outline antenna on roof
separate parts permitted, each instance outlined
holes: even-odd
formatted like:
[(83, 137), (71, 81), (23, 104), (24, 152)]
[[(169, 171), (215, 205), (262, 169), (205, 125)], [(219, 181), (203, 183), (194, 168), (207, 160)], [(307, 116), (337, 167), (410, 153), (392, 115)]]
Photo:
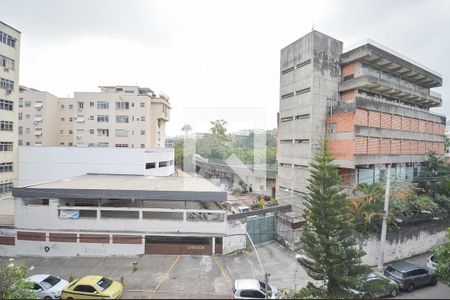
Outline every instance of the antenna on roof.
[(312, 31), (314, 31), (314, 22), (312, 26)]

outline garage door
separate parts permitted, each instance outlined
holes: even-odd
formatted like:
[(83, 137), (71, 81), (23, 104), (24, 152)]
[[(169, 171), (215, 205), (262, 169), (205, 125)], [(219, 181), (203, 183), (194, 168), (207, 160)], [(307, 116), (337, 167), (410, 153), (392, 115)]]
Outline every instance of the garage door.
[(145, 254), (154, 254), (177, 255), (211, 255), (212, 251), (211, 238), (195, 237), (175, 237), (167, 236), (169, 237), (155, 236), (146, 236), (145, 243)]
[[(275, 223), (275, 216), (267, 216), (264, 217), (248, 219), (246, 229), (252, 240), (254, 244), (257, 244), (276, 239), (275, 238), (275, 234), (276, 230)], [(250, 241), (247, 241), (247, 245), (251, 245)]]

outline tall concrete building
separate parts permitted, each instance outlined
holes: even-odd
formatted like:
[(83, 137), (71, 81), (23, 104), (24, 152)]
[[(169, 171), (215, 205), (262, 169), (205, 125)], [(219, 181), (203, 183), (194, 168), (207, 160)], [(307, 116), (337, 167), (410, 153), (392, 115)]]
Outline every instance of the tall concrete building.
[(17, 113), (19, 89), (19, 68), (20, 46), (20, 32), (6, 24), (0, 21), (0, 194), (8, 192), (17, 181), (18, 141), (17, 135), (18, 133), (18, 118)]
[(444, 155), (445, 116), (430, 112), (430, 108), (440, 106), (442, 102), (441, 96), (430, 89), (442, 85), (442, 78), (440, 74), (384, 46), (369, 40), (342, 53), (342, 42), (316, 31), (315, 30), (281, 50), (281, 68), (278, 159), (279, 165), (279, 182), (278, 197), (281, 202), (288, 203), (301, 210), (302, 199), (305, 195), (309, 170), (308, 166), (320, 140), (327, 136), (329, 140), (330, 150), (339, 168), (343, 183), (349, 187), (362, 182), (372, 183), (382, 180), (388, 164), (392, 166), (392, 175), (401, 180), (412, 180), (420, 171), (420, 163), (426, 159), (426, 154), (431, 151)]
[(20, 125), (20, 144), (26, 146), (67, 146), (153, 148), (165, 148), (165, 129), (166, 123), (169, 119), (170, 106), (168, 97), (161, 95), (157, 96), (151, 89), (134, 86), (100, 86), (100, 92), (74, 92), (74, 98), (57, 98), (49, 93), (26, 88), (21, 88)]

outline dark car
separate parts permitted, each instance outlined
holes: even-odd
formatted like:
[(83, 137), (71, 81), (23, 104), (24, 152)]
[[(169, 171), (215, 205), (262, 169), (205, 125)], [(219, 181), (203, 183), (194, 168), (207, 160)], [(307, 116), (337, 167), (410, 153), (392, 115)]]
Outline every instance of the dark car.
[(415, 212), (412, 212), (406, 213), (396, 218), (396, 221), (397, 225), (401, 226), (410, 225), (417, 225), (439, 220), (440, 218), (438, 215), (432, 212), (428, 211), (419, 211)]
[(350, 289), (349, 291), (356, 295), (358, 299), (359, 298), (369, 299), (385, 297), (389, 296), (394, 297), (399, 294), (399, 287), (397, 283), (391, 279), (384, 276), (380, 274), (374, 273), (370, 273), (369, 275), (360, 279), (357, 285), (354, 289)]
[(429, 270), (425, 268), (417, 266), (407, 262), (397, 262), (390, 265), (385, 269), (384, 274), (385, 275), (393, 280), (398, 284), (400, 288), (411, 292), (416, 288), (422, 286), (430, 285), (434, 286), (437, 282), (437, 277)]

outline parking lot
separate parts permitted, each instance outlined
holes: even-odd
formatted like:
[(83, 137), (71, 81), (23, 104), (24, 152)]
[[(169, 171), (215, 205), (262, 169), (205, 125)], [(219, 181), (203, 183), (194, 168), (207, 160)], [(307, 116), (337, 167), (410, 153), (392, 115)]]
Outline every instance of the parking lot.
[[(116, 280), (124, 279), (125, 287), (123, 298), (231, 298), (231, 289), (233, 285), (233, 279), (246, 278), (254, 278), (263, 279), (264, 275), (254, 250), (222, 257), (200, 256), (146, 255), (135, 257), (115, 257), (95, 258), (83, 257), (61, 258), (23, 257), (15, 259), (16, 264), (24, 264), (31, 268), (29, 274), (52, 274), (69, 280), (70, 277), (77, 278), (92, 274), (104, 275)], [(270, 283), (277, 288), (300, 288), (306, 286), (309, 279), (305, 272), (295, 260), (295, 254), (275, 242), (268, 242), (257, 246), (258, 252), (265, 271), (270, 274)], [(450, 294), (450, 288), (438, 282), (436, 287), (423, 287), (411, 293), (403, 292), (396, 298), (448, 298)], [(428, 255), (422, 255), (406, 260), (413, 263), (424, 266)], [(132, 263), (138, 261), (138, 270), (133, 272)], [(1, 257), (0, 263), (4, 263), (9, 258)]]

